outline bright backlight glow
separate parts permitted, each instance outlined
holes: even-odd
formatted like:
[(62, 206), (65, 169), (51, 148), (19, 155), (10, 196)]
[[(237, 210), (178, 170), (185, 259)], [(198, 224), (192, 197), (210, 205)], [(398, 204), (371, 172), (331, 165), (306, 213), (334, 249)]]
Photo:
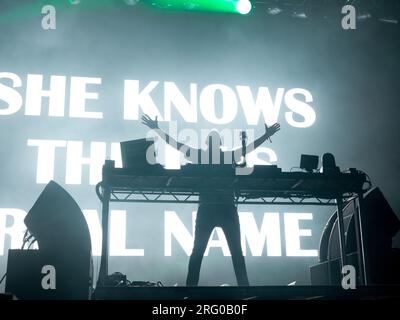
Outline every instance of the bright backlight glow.
[(247, 14), (251, 11), (252, 7), (251, 2), (248, 0), (239, 0), (236, 6), (237, 11), (241, 14)]

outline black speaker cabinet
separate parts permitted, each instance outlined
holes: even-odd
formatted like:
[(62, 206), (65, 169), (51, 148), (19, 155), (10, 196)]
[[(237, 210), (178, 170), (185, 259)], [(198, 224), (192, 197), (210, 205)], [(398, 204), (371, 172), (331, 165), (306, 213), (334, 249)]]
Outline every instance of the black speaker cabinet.
[(41, 193), (33, 206), (29, 211), (24, 221), (30, 233), (34, 236), (38, 243), (40, 250), (70, 251), (91, 252), (91, 247), (90, 233), (83, 214), (79, 206), (69, 193), (62, 187), (54, 181), (50, 181)]
[[(79, 257), (61, 253), (59, 254), (47, 253), (40, 250), (9, 250), (8, 257), (6, 285), (6, 292), (15, 295), (19, 300), (62, 299), (85, 300), (90, 299), (92, 288), (92, 276), (93, 272), (91, 256), (85, 256)], [(54, 267), (55, 289), (47, 289), (42, 286), (42, 281), (49, 273), (44, 266), (49, 266)]]
[[(24, 220), (30, 234), (34, 236), (38, 243), (40, 250), (9, 250), (7, 274), (6, 290), (21, 299), (89, 299), (92, 281), (91, 243), (89, 230), (81, 209), (69, 193), (54, 181), (50, 181), (46, 186)], [(43, 270), (43, 266), (50, 266), (49, 268), (55, 271), (56, 289), (48, 289), (42, 286), (42, 280), (50, 270)]]
[[(368, 281), (370, 285), (397, 284), (400, 278), (398, 268), (396, 268), (397, 255), (393, 252), (392, 245), (392, 239), (400, 229), (400, 221), (392, 209), (379, 188), (373, 188), (364, 195), (362, 210), (364, 245), (366, 259), (365, 263), (368, 271)], [(340, 279), (340, 250), (337, 217), (336, 211), (331, 217), (324, 228), (319, 247), (319, 264), (310, 268), (311, 274), (311, 283), (319, 285), (326, 284), (338, 284), (337, 279)], [(358, 205), (356, 201), (352, 200), (343, 208), (343, 216), (345, 232), (345, 253), (351, 258), (356, 251), (355, 258), (357, 257), (357, 247), (355, 227), (355, 214), (358, 210)], [(356, 258), (350, 263), (354, 266), (358, 265)]]
[[(319, 263), (310, 267), (311, 286), (312, 285), (324, 286), (329, 285), (334, 285), (341, 286), (341, 262), (340, 257), (332, 260)], [(356, 270), (356, 275), (358, 275), (358, 253), (347, 254), (347, 264), (353, 265)], [(356, 276), (357, 283), (360, 283), (360, 277)]]

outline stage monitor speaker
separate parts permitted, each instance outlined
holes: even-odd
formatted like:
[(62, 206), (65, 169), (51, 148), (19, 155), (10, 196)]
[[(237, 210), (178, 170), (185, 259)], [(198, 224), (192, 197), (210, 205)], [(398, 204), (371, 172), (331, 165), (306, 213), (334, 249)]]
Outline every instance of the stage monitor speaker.
[[(43, 298), (72, 299), (87, 299), (92, 283), (92, 262), (90, 233), (82, 211), (69, 193), (54, 181), (50, 181), (46, 186), (27, 215), (24, 221), (30, 233), (38, 242), (39, 250), (10, 250), (7, 268), (7, 290), (21, 299), (39, 299)], [(57, 289), (53, 291), (43, 290), (39, 285), (42, 277), (41, 268), (45, 265), (54, 265), (57, 275)]]
[[(392, 239), (400, 229), (400, 221), (392, 209), (379, 188), (373, 188), (364, 195), (362, 205), (363, 231), (365, 246), (366, 263), (368, 266), (369, 274), (368, 276), (370, 284), (389, 284), (398, 283), (399, 276), (397, 275), (398, 271), (394, 266), (393, 261)], [(322, 263), (340, 258), (340, 252), (337, 219), (337, 212), (335, 212), (328, 221), (325, 227), (320, 241), (319, 254), (319, 262)], [(358, 209), (357, 201), (354, 199), (347, 204), (343, 210), (345, 233), (345, 246), (346, 254), (351, 254), (357, 251), (357, 246), (355, 228), (355, 214)]]
[[(337, 220), (337, 211), (330, 217), (322, 233), (319, 248), (319, 262), (326, 262), (324, 261), (335, 259), (340, 257), (340, 253), (339, 238)], [(358, 210), (355, 200), (351, 200), (343, 209), (343, 219), (345, 232), (346, 246), (346, 253), (348, 254), (353, 252), (357, 250), (355, 234), (355, 221), (354, 216), (355, 210)]]
[[(28, 300), (55, 299), (60, 300), (64, 299), (81, 300), (86, 300), (90, 299), (92, 288), (92, 266), (91, 259), (80, 259), (79, 264), (71, 257), (65, 255), (61, 252), (57, 255), (39, 250), (9, 250), (8, 255), (6, 286), (6, 292), (14, 295), (17, 299), (24, 300)], [(49, 284), (54, 284), (54, 287), (47, 288)], [(51, 266), (51, 270), (45, 266)]]
[[(311, 283), (313, 285), (323, 286), (332, 285), (341, 285), (341, 262), (340, 258), (336, 258), (329, 261), (322, 262), (317, 264), (310, 267), (310, 271)], [(347, 254), (347, 263), (354, 266), (357, 271), (358, 265), (358, 253)]]
[(68, 192), (55, 182), (51, 180), (46, 186), (31, 209), (26, 216), (24, 221), (30, 233), (34, 236), (37, 241), (41, 251), (53, 251), (58, 252), (63, 251), (91, 255), (91, 243), (89, 230), (86, 221), (82, 212), (78, 205)]

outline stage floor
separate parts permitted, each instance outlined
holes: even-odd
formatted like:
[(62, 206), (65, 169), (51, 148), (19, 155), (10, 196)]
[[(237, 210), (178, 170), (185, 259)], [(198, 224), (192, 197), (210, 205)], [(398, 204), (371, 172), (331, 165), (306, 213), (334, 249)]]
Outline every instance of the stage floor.
[(355, 289), (344, 290), (342, 287), (332, 286), (262, 286), (240, 287), (209, 287), (98, 287), (91, 298), (95, 300), (200, 300), (333, 300), (340, 300), (355, 299), (359, 300), (382, 299), (400, 299), (400, 286), (361, 286)]

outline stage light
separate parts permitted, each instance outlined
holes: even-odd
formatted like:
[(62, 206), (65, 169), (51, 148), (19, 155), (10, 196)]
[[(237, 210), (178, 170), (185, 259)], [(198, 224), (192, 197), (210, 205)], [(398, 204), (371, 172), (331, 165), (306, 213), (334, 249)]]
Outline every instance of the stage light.
[(307, 18), (307, 16), (305, 12), (303, 11), (295, 11), (292, 13), (292, 17), (294, 18), (303, 19)]
[(375, 16), (379, 19), (377, 20), (384, 23), (393, 24), (398, 24), (398, 23), (400, 16), (400, 2), (398, 1), (387, 1), (380, 4), (375, 13)]
[(139, 4), (137, 3), (141, 0), (123, 0), (125, 4), (130, 5), (128, 6), (133, 6), (137, 4)]
[(268, 7), (270, 8), (266, 8), (268, 9), (266, 10), (269, 15), (276, 15), (280, 14), (283, 10), (277, 7)]
[(393, 24), (397, 24), (398, 22), (398, 20), (396, 19), (380, 18), (378, 20), (385, 23)]
[(81, 0), (68, 0), (69, 3), (73, 5), (76, 5), (81, 3)]
[(220, 12), (233, 13), (240, 14), (244, 15), (249, 13), (252, 9), (252, 5), (250, 0), (191, 0), (187, 1), (181, 0), (147, 0), (142, 3), (161, 9), (168, 10), (197, 11)]
[(362, 21), (364, 21), (371, 18), (373, 16), (370, 13), (366, 12), (367, 13), (362, 13), (358, 15), (357, 16), (357, 20)]
[(249, 0), (239, 0), (236, 6), (237, 11), (241, 14), (247, 14), (251, 11), (252, 7), (252, 6)]

